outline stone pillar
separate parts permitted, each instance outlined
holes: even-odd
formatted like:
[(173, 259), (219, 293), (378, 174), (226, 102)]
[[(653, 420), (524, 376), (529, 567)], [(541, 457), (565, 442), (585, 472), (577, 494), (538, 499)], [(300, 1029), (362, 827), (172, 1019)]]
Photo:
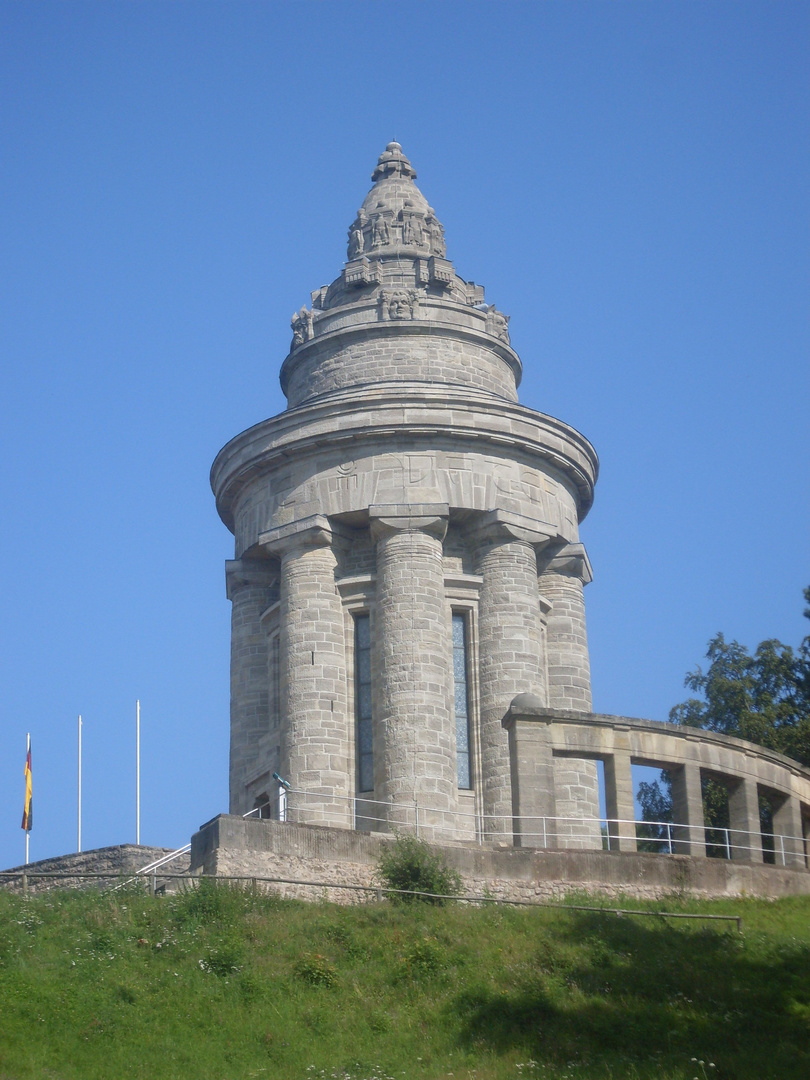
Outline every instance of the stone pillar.
[(248, 767), (254, 764), (259, 738), (268, 730), (269, 718), (267, 638), (261, 623), (261, 615), (275, 598), (278, 584), (278, 565), (265, 559), (245, 558), (226, 562), (226, 586), (228, 599), (232, 602), (231, 629), (230, 712), (229, 813), (242, 814), (250, 809), (245, 777)]
[(332, 532), (327, 518), (317, 515), (261, 535), (260, 544), (281, 556), (279, 625), (280, 647), (281, 774), (292, 786), (287, 798), (288, 821), (346, 827), (352, 827), (353, 766), (347, 712), (347, 680), (343, 609), (335, 580), (336, 557), (332, 549)]
[(690, 762), (679, 768), (673, 767), (670, 771), (672, 786), (672, 815), (674, 822), (683, 827), (672, 827), (673, 844), (673, 853), (706, 857), (706, 851), (700, 767)]
[(503, 723), (508, 735), (512, 782), (512, 809), (514, 824), (514, 843), (516, 847), (555, 848), (556, 813), (554, 781), (554, 760), (551, 747), (548, 722), (516, 719), (514, 715), (508, 715)]
[(604, 761), (605, 779), (606, 811), (608, 819), (608, 830), (611, 851), (636, 851), (635, 812), (630, 749), (617, 748), (612, 755), (606, 757)]
[[(591, 567), (583, 545), (570, 543), (542, 555), (540, 559), (539, 591), (550, 606), (546, 616), (546, 647), (548, 674), (548, 706), (554, 708), (590, 712), (592, 708), (589, 656), (585, 619), (584, 586), (592, 580)], [(556, 796), (560, 838), (566, 847), (601, 848), (601, 834), (598, 823), (599, 811), (599, 786), (597, 764), (594, 760), (565, 757), (556, 761)]]
[(472, 535), (476, 548), (476, 571), (482, 578), (478, 614), (479, 658), (480, 743), (484, 834), (490, 840), (508, 840), (512, 838), (512, 778), (508, 737), (502, 723), (513, 698), (522, 693), (530, 693), (547, 703), (541, 609), (537, 578), (537, 561), (534, 545), (548, 541), (548, 533), (532, 521), (501, 511), (493, 511), (480, 518)]
[(414, 827), (416, 803), (419, 807), (419, 832), (428, 839), (452, 838), (457, 800), (455, 726), (453, 710), (451, 623), (444, 593), (442, 541), (447, 529), (448, 509), (447, 504), (399, 504), (370, 506), (371, 535), (376, 544), (376, 592), (372, 637), (372, 700), (375, 790), (382, 803), (381, 813), (390, 823)]
[(592, 711), (590, 671), (584, 604), (584, 585), (593, 580), (590, 565), (583, 544), (568, 544), (541, 560), (539, 583), (540, 592), (551, 604), (547, 617), (548, 707), (586, 712)]
[(773, 807), (773, 829), (775, 836), (775, 859), (777, 865), (781, 864), (784, 853), (784, 865), (791, 867), (805, 867), (801, 806), (798, 798), (792, 795), (785, 795), (779, 804)]
[(754, 780), (742, 777), (729, 785), (729, 808), (731, 856), (733, 860), (742, 860), (762, 863), (763, 859), (757, 785)]

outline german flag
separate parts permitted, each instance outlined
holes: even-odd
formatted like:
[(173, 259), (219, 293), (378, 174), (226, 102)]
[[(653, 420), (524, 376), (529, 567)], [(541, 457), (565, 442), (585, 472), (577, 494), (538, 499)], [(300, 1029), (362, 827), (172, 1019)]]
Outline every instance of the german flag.
[(32, 808), (32, 775), (31, 752), (30, 740), (29, 739), (24, 773), (25, 779), (25, 800), (21, 828), (26, 831), (31, 831), (33, 819)]

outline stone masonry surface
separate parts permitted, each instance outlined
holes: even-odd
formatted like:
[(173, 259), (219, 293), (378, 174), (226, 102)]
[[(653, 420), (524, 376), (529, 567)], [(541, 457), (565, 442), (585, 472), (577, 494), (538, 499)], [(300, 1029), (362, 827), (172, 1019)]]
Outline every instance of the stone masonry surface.
[[(430, 845), (461, 877), (465, 894), (509, 900), (532, 901), (559, 899), (587, 891), (606, 899), (660, 899), (678, 894), (705, 898), (749, 895), (767, 897), (810, 894), (810, 875), (790, 869), (766, 868), (714, 859), (697, 860), (676, 856), (641, 854), (619, 855), (590, 851), (543, 852), (469, 844)], [(223, 876), (272, 877), (368, 888), (369, 892), (287, 884), (267, 886), (283, 896), (343, 903), (362, 903), (376, 898), (375, 887), (381, 884), (375, 867), (381, 850), (390, 837), (310, 826), (237, 819), (223, 815), (206, 824), (192, 839), (192, 872)]]
[[(22, 889), (22, 872), (30, 874), (28, 889), (31, 893), (45, 891), (52, 888), (91, 888), (108, 887), (145, 866), (171, 853), (172, 849), (129, 844), (113, 846), (36, 861), (24, 866), (11, 867), (8, 872), (21, 875), (9, 881), (7, 887), (17, 892)], [(167, 871), (173, 874), (183, 874), (189, 870), (189, 855), (185, 854), (167, 865)], [(108, 875), (104, 878), (92, 877), (81, 878), (81, 874), (92, 875)], [(57, 876), (37, 879), (36, 873)]]
[[(591, 505), (598, 462), (587, 440), (565, 424), (516, 403), (522, 365), (509, 340), (509, 318), (484, 300), (484, 289), (460, 278), (448, 258), (442, 225), (414, 182), (417, 174), (397, 143), (390, 143), (374, 169), (372, 188), (349, 229), (348, 261), (338, 278), (293, 315), (291, 351), (280, 367), (288, 411), (238, 436), (219, 454), (211, 473), (220, 515), (234, 533), (236, 562), (229, 564), (229, 595), (233, 603), (230, 808), (242, 814), (263, 799), (276, 800), (270, 775), (277, 768), (292, 785), (288, 803), (296, 819), (348, 827), (421, 822), (437, 836), (509, 835), (513, 799), (508, 735), (500, 723), (518, 693), (548, 694), (551, 683), (561, 704), (589, 703), (590, 688), (580, 584), (554, 587), (560, 553), (579, 547), (578, 525)], [(368, 614), (371, 628), (371, 724), (374, 788), (357, 808), (356, 697), (353, 685), (353, 616)], [(459, 736), (451, 627), (456, 611), (467, 621), (466, 754), (473, 787), (460, 793), (456, 757)], [(574, 815), (595, 817), (594, 766), (585, 760), (556, 779), (561, 804)], [(538, 553), (551, 600), (543, 600), (538, 585)], [(273, 706), (276, 663), (280, 693)], [(318, 542), (301, 540), (313, 528)]]
[[(436, 842), (509, 843), (519, 866), (538, 866), (581, 867), (611, 883), (619, 867), (636, 874), (636, 835), (632, 767), (637, 763), (669, 770), (676, 818), (666, 841), (677, 855), (707, 856), (700, 783), (718, 777), (729, 791), (728, 867), (688, 871), (722, 890), (766, 857), (757, 808), (763, 794), (774, 808), (775, 853), (783, 867), (807, 872), (810, 790), (807, 771), (751, 745), (593, 713), (584, 590), (593, 573), (578, 531), (592, 504), (599, 463), (592, 445), (572, 427), (517, 402), (523, 365), (511, 345), (509, 317), (485, 300), (483, 288), (460, 277), (449, 257), (442, 224), (416, 184), (416, 171), (394, 141), (379, 158), (369, 191), (348, 229), (347, 260), (335, 281), (317, 289), (291, 319), (291, 347), (279, 370), (288, 409), (232, 438), (213, 462), (211, 480), (221, 518), (234, 535), (235, 557), (227, 566), (228, 595), (232, 602), (230, 811), (242, 815), (256, 806), (291, 825), (330, 825), (336, 833), (409, 828)], [(355, 627), (369, 635), (363, 689), (356, 687)], [(373, 777), (373, 790), (358, 791), (362, 707), (363, 784)], [(599, 808), (599, 768), (605, 778), (606, 823)], [(292, 785), (285, 802), (279, 796), (275, 770)], [(464, 644), (453, 651), (452, 628), (461, 618)], [(224, 843), (215, 860), (246, 859)], [(645, 888), (663, 887), (644, 871)]]

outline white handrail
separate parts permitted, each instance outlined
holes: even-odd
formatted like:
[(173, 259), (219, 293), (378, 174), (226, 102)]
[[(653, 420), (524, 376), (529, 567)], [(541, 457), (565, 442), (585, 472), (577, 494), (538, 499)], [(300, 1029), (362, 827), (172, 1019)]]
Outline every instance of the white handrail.
[(136, 876), (147, 874), (174, 860), (184, 854), (188, 853), (191, 849), (191, 844), (189, 843), (165, 855), (151, 863), (135, 871)]
[[(516, 832), (525, 840), (543, 838), (539, 847), (548, 848), (550, 841), (593, 841), (599, 835), (610, 851), (614, 843), (627, 839), (662, 844), (670, 855), (699, 838), (703, 843), (717, 847), (706, 836), (711, 832), (722, 834), (727, 859), (731, 859), (733, 852), (763, 851), (763, 838), (772, 838), (774, 859), (787, 866), (787, 854), (791, 849), (796, 855), (805, 856), (807, 841), (805, 837), (786, 834), (758, 833), (754, 835), (746, 830), (678, 822), (587, 817), (487, 815), (410, 803), (388, 802), (361, 797), (340, 796), (301, 789), (289, 789), (286, 820), (310, 824), (330, 823), (329, 809), (310, 806), (295, 808), (295, 796), (337, 804), (352, 804), (352, 819), (361, 818), (370, 826), (381, 825), (387, 828), (414, 828), (419, 836), (430, 837), (438, 832), (442, 838), (469, 839), (512, 842)], [(642, 827), (651, 827), (662, 831), (664, 835), (647, 837), (636, 835)], [(616, 826), (626, 826), (624, 837)], [(428, 822), (428, 816), (435, 816), (439, 822)]]

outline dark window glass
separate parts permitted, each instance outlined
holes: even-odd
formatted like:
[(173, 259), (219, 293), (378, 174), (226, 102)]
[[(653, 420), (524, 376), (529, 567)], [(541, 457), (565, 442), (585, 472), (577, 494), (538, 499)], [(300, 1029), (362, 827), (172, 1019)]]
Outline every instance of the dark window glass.
[(457, 762), (457, 777), (459, 789), (471, 789), (470, 747), (468, 709), (467, 648), (467, 625), (465, 616), (461, 614), (453, 614), (452, 622), (453, 642), (453, 664), (455, 691), (455, 711)]
[(275, 635), (271, 640), (271, 728), (274, 729), (278, 726), (280, 715), (280, 677), (279, 654), (279, 636)]
[(358, 791), (365, 792), (373, 790), (372, 715), (371, 698), (370, 627), (370, 619), (368, 615), (357, 615), (355, 619), (355, 686), (357, 765), (358, 774), (357, 783)]

